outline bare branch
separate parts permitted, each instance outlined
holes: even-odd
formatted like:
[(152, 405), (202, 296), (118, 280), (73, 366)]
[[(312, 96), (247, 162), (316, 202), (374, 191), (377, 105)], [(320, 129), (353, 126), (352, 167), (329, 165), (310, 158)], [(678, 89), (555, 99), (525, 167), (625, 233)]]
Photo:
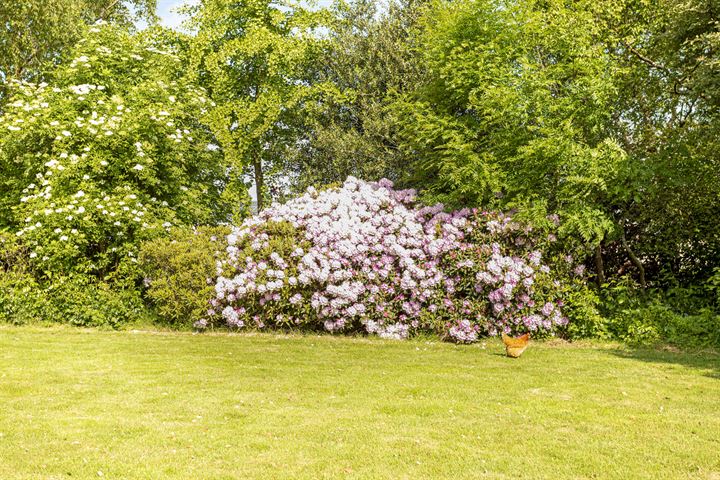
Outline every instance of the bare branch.
[(627, 43), (623, 42), (623, 43), (627, 49), (643, 62), (650, 66), (654, 68), (662, 71), (670, 75), (672, 72), (666, 67), (656, 62), (645, 56), (636, 49)]

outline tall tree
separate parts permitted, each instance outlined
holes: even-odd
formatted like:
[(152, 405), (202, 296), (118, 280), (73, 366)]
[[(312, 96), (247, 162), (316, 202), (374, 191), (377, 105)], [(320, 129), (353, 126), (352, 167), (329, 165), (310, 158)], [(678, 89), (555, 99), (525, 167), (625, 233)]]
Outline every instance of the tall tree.
[(370, 180), (376, 180), (385, 177), (397, 181), (402, 179), (401, 173), (408, 160), (398, 144), (397, 122), (389, 108), (402, 93), (414, 88), (422, 75), (413, 47), (417, 31), (417, 24), (426, 2), (422, 0), (393, 0), (382, 10), (374, 0), (358, 0), (350, 2), (338, 1), (331, 7), (332, 19), (329, 25), (325, 47), (314, 68), (314, 81), (323, 84), (322, 93), (306, 104), (304, 111), (304, 139), (288, 151), (287, 158), (295, 189), (302, 190), (310, 184), (324, 184), (343, 181), (349, 175)]
[(720, 259), (720, 234), (716, 219), (720, 213), (720, 143), (720, 118), (718, 107), (720, 103), (720, 4), (712, 0), (694, 0), (679, 2), (668, 0), (598, 2), (593, 6), (597, 22), (601, 24), (608, 51), (613, 53), (614, 61), (623, 66), (625, 73), (619, 80), (619, 100), (613, 111), (613, 129), (623, 148), (629, 155), (637, 187), (628, 202), (618, 206), (615, 215), (627, 238), (620, 245), (638, 253), (633, 264), (649, 278), (681, 283), (708, 277)]
[(242, 182), (244, 172), (250, 173), (254, 179), (259, 210), (263, 207), (267, 198), (266, 173), (279, 165), (280, 154), (285, 146), (293, 143), (296, 137), (296, 117), (299, 106), (313, 92), (305, 77), (308, 62), (312, 60), (320, 42), (317, 30), (324, 13), (311, 11), (299, 5), (281, 0), (205, 0), (188, 11), (192, 15), (191, 24), (197, 31), (193, 48), (194, 69), (202, 85), (207, 86), (214, 103), (206, 119), (234, 166), (235, 181)]
[(396, 104), (396, 116), (402, 121), (398, 143), (414, 161), (408, 169), (410, 181), (426, 189), (427, 196), (454, 204), (494, 204), (504, 207), (518, 207), (537, 218), (549, 210), (562, 213), (566, 232), (584, 238), (589, 248), (594, 248), (598, 278), (603, 278), (606, 266), (616, 271), (634, 271), (642, 286), (707, 277), (720, 257), (720, 236), (715, 219), (720, 212), (720, 182), (717, 141), (719, 130), (718, 34), (717, 2), (702, 0), (679, 2), (667, 0), (586, 1), (544, 0), (479, 0), (460, 3), (438, 0), (426, 14), (417, 53), (428, 73), (421, 84)]
[(423, 34), (417, 50), (424, 68), (429, 72), (422, 84), (397, 104), (397, 116), (402, 119), (401, 142), (409, 157), (416, 159), (408, 171), (413, 182), (425, 187), (429, 196), (451, 204), (499, 204), (503, 206), (544, 206), (543, 210), (561, 211), (567, 221), (564, 225), (594, 244), (614, 227), (608, 209), (627, 193), (625, 182), (627, 158), (610, 130), (612, 108), (617, 96), (616, 76), (622, 73), (597, 39), (601, 33), (593, 24), (591, 12), (576, 5), (567, 6), (561, 1), (509, 1), (479, 0), (469, 2), (437, 2), (424, 18)]

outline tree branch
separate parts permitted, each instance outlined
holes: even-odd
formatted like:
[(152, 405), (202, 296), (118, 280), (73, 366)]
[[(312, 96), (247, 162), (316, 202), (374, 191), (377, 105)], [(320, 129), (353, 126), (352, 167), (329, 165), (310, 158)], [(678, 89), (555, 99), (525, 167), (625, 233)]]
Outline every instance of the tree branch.
[(97, 20), (106, 20), (106, 17), (109, 13), (120, 1), (121, 0), (113, 0), (111, 3), (102, 8), (98, 16)]
[(627, 43), (623, 42), (626, 48), (644, 63), (654, 68), (662, 71), (670, 75), (671, 71), (666, 67), (656, 62), (645, 56), (636, 49)]
[(598, 288), (602, 288), (602, 286), (605, 282), (605, 277), (604, 264), (602, 254), (602, 242), (596, 247), (595, 254), (596, 278), (597, 280)]
[(623, 246), (633, 264), (635, 265), (639, 272), (639, 279), (642, 289), (646, 291), (647, 285), (645, 275), (645, 270), (643, 264), (630, 247), (626, 239), (624, 228), (625, 227), (621, 227), (622, 234), (621, 239)]

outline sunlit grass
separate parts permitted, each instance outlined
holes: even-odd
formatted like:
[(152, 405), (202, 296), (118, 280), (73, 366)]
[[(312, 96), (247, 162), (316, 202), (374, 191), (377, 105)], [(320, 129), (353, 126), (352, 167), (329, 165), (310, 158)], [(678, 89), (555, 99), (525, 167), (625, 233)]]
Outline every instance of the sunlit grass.
[(165, 479), (306, 478), (449, 478), (621, 478), (720, 478), (720, 359), (717, 355), (627, 350), (608, 344), (562, 345), (534, 343), (518, 361), (503, 357), (500, 343), (493, 340), (484, 345), (462, 346), (419, 340), (403, 342), (321, 336), (163, 334), (1, 327), (0, 332), (0, 479), (109, 478)]

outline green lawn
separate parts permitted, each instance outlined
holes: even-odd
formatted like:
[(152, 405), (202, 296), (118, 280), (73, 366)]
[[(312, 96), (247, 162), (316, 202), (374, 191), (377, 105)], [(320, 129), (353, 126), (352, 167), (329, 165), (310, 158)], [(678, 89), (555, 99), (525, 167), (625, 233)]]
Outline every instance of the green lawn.
[(500, 343), (491, 339), (486, 345), (461, 346), (417, 340), (402, 342), (324, 336), (204, 335), (0, 327), (0, 479), (119, 478), (156, 479), (331, 478), (406, 479), (519, 478), (649, 478), (720, 478), (720, 357), (714, 354), (682, 354), (660, 351), (631, 351), (607, 344), (561, 345), (534, 343), (519, 361), (503, 357)]

